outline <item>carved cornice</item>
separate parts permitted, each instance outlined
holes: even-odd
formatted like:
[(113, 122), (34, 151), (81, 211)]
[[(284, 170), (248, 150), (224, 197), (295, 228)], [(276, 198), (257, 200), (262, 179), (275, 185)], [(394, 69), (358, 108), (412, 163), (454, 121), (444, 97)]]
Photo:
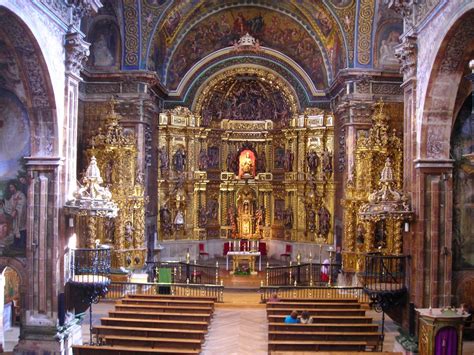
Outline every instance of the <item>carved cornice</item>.
[(65, 44), (66, 52), (66, 58), (65, 63), (67, 72), (75, 75), (80, 78), (80, 72), (84, 67), (85, 63), (90, 52), (89, 51), (90, 44), (84, 40), (84, 36), (80, 33), (76, 32), (70, 32), (66, 34)]
[(97, 12), (102, 6), (101, 0), (67, 0), (69, 5), (73, 6), (72, 17), (73, 23), (77, 25), (83, 17), (90, 16)]
[(391, 9), (400, 14), (405, 18), (411, 16), (413, 12), (413, 0), (388, 0), (387, 3), (389, 9)]
[(416, 75), (417, 53), (417, 36), (405, 36), (402, 43), (397, 46), (395, 55), (399, 61), (401, 65), (400, 71), (404, 76), (404, 81)]

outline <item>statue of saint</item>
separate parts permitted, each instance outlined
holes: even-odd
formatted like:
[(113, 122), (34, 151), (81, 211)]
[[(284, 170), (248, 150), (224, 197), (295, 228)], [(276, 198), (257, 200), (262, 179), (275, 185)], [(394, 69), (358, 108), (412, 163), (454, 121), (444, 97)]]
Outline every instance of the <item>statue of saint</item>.
[(244, 157), (242, 158), (241, 159), (241, 170), (243, 174), (244, 175), (248, 175), (253, 176), (254, 164), (254, 163), (251, 157), (250, 156), (250, 152), (247, 151)]
[(319, 159), (316, 152), (313, 150), (307, 153), (307, 162), (309, 170), (312, 173), (316, 173), (317, 168)]
[(209, 161), (207, 153), (204, 148), (200, 150), (198, 162), (200, 172), (201, 171), (207, 171), (209, 163)]
[(284, 212), (284, 222), (285, 228), (290, 229), (293, 227), (293, 212), (290, 206)]
[(161, 173), (163, 173), (168, 170), (169, 166), (168, 154), (166, 148), (167, 147), (162, 146), (164, 147), (158, 148), (158, 154), (160, 165), (159, 165)]
[(326, 177), (326, 178), (330, 178), (331, 175), (333, 171), (332, 160), (332, 155), (330, 151), (326, 149), (324, 149), (322, 157), (322, 168), (323, 172)]
[(318, 211), (319, 227), (318, 233), (324, 237), (325, 237), (329, 234), (330, 228), (330, 212), (323, 206), (321, 206)]
[(180, 172), (184, 171), (185, 167), (186, 157), (184, 150), (180, 147), (175, 153), (173, 157), (173, 164), (176, 171)]
[(172, 229), (171, 219), (171, 215), (170, 211), (166, 205), (165, 205), (161, 207), (160, 212), (160, 223), (164, 234), (170, 234)]
[(206, 227), (208, 218), (207, 217), (207, 210), (205, 206), (203, 206), (199, 209), (198, 216), (198, 223), (200, 228), (204, 228)]

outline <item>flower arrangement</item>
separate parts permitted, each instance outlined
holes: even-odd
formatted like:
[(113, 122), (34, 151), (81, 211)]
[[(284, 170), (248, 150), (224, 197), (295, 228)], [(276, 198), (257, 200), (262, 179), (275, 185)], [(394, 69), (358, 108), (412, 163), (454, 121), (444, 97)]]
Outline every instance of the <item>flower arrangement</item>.
[(236, 268), (234, 272), (234, 275), (249, 275), (251, 274), (250, 269), (247, 265), (243, 265)]

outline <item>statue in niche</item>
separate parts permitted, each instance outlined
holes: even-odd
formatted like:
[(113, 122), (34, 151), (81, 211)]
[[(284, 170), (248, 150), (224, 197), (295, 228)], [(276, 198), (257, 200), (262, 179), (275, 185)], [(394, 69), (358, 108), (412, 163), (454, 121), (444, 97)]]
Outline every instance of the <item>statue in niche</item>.
[(178, 208), (176, 215), (174, 219), (174, 223), (173, 223), (178, 231), (184, 224), (184, 216), (183, 212), (179, 209)]
[(330, 228), (330, 212), (324, 207), (326, 206), (321, 206), (318, 211), (319, 228), (318, 232), (321, 236), (325, 237), (329, 234)]
[(207, 153), (205, 149), (201, 149), (198, 160), (198, 166), (200, 171), (207, 171), (209, 163), (209, 161)]
[(332, 174), (333, 170), (332, 159), (332, 155), (330, 151), (325, 148), (323, 152), (322, 159), (322, 170), (326, 178), (330, 178), (330, 177)]
[(171, 214), (170, 211), (166, 205), (165, 205), (161, 207), (160, 212), (160, 222), (162, 230), (164, 234), (171, 234), (172, 228), (171, 218)]
[(290, 229), (292, 229), (293, 225), (293, 212), (291, 207), (288, 207), (284, 212), (284, 224), (285, 228)]
[(316, 220), (316, 214), (312, 206), (308, 209), (307, 216), (308, 228), (309, 232), (314, 233), (316, 229), (315, 218)]
[(175, 153), (173, 157), (173, 164), (175, 171), (179, 172), (183, 172), (185, 168), (186, 158), (186, 156), (183, 148), (181, 147), (179, 147), (177, 151)]
[(285, 171), (289, 172), (293, 171), (293, 167), (294, 155), (290, 150), (286, 150), (285, 154), (284, 167)]
[(257, 162), (257, 171), (260, 172), (265, 172), (266, 170), (266, 156), (264, 151), (263, 151), (258, 155)]
[(124, 237), (126, 248), (129, 248), (133, 246), (133, 235), (134, 229), (132, 223), (129, 221), (127, 221), (124, 227)]
[(207, 210), (205, 206), (201, 206), (198, 212), (198, 224), (200, 228), (204, 228), (207, 226), (208, 218), (207, 214)]
[(241, 237), (248, 237), (252, 235), (254, 230), (255, 230), (254, 225), (255, 220), (254, 213), (254, 207), (255, 201), (253, 189), (245, 188), (240, 191), (238, 199), (237, 198), (239, 231)]
[(265, 209), (263, 205), (261, 205), (257, 210), (255, 214), (255, 218), (256, 226), (259, 227), (260, 227), (265, 225)]
[(359, 223), (357, 226), (356, 231), (356, 243), (359, 245), (363, 245), (364, 243), (365, 228), (364, 228), (363, 224)]
[(319, 161), (319, 159), (316, 152), (313, 150), (311, 150), (311, 151), (307, 153), (307, 162), (309, 170), (312, 174), (316, 173)]
[(235, 152), (229, 151), (226, 162), (227, 164), (227, 171), (237, 173), (238, 165), (238, 160)]
[(108, 46), (107, 40), (104, 34), (100, 34), (96, 42), (93, 43), (92, 48), (93, 55), (94, 59), (94, 66), (110, 66), (114, 64), (114, 58)]
[(163, 173), (168, 170), (169, 166), (169, 163), (168, 154), (165, 146), (158, 148), (158, 154), (160, 165), (159, 165), (161, 173)]
[(240, 163), (239, 170), (239, 177), (247, 178), (256, 176), (255, 175), (255, 157), (253, 152), (249, 150), (244, 150), (246, 151), (241, 152), (239, 159)]

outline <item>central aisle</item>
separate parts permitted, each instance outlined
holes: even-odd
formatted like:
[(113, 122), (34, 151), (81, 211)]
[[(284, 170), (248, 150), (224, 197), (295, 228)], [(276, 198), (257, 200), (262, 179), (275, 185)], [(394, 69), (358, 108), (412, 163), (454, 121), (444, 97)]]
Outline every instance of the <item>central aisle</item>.
[(240, 354), (238, 355), (249, 354), (255, 355), (260, 354), (268, 354), (268, 326), (265, 306), (258, 303), (259, 301), (259, 294), (252, 294), (228, 293), (226, 292), (224, 296), (224, 304), (216, 304), (214, 315), (210, 325), (209, 331), (203, 346), (201, 354), (205, 355)]

